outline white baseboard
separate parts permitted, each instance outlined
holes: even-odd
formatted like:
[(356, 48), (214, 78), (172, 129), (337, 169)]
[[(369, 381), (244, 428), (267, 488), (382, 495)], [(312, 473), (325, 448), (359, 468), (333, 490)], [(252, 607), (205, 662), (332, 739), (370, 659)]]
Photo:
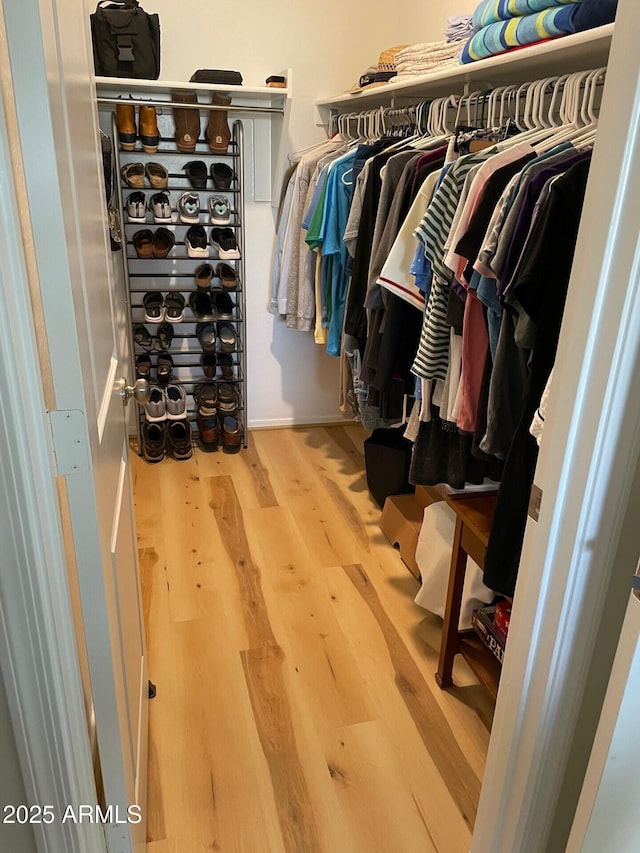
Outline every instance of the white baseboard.
[(253, 419), (249, 420), (248, 425), (248, 429), (263, 429), (289, 427), (347, 425), (355, 422), (349, 419), (343, 418), (333, 413), (322, 416), (318, 416), (295, 418)]

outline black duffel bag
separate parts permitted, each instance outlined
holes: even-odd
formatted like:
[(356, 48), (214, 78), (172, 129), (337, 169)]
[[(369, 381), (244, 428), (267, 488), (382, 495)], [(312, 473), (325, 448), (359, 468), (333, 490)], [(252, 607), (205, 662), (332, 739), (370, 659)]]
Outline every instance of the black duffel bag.
[(158, 14), (147, 14), (139, 5), (137, 0), (105, 0), (97, 5), (96, 12), (90, 16), (95, 70), (96, 76), (149, 79), (158, 79), (160, 72), (160, 27)]

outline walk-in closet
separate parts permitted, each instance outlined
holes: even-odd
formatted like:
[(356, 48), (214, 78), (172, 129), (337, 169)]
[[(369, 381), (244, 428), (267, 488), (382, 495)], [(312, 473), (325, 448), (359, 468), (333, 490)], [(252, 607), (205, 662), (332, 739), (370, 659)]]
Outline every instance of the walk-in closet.
[(633, 796), (636, 756), (640, 470), (640, 338), (638, 93), (640, 12), (630, 0), (441, 0), (428, 4), (328, 4), (318, 14), (287, 0), (266, 8), (252, 0), (225, 11), (204, 1), (26, 2), (0, 10), (0, 206), (0, 358), (0, 529), (6, 559), (0, 567), (0, 808), (0, 848), (25, 853), (203, 853), (214, 850), (265, 853), (544, 853), (616, 853), (640, 846)]

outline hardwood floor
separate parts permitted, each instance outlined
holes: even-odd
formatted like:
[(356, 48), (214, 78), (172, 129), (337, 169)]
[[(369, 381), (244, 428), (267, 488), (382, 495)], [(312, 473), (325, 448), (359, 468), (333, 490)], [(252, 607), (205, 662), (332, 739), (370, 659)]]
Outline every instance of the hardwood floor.
[(378, 528), (380, 511), (370, 499), (364, 475), (363, 430), (350, 426), (252, 432), (249, 449), (234, 456), (196, 452), (189, 462), (166, 460), (154, 467), (133, 459), (134, 488), (150, 676), (159, 691), (150, 705), (148, 853), (378, 853), (461, 853), (469, 848), (488, 743), (492, 705), (462, 661), (456, 662), (454, 689), (442, 692), (434, 682), (442, 622), (413, 604), (418, 584)]

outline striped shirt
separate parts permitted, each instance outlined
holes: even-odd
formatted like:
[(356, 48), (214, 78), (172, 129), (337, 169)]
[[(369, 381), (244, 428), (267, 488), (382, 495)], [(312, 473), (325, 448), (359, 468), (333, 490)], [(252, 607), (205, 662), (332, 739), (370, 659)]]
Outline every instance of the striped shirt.
[(437, 190), (415, 234), (424, 247), (424, 252), (433, 269), (433, 280), (425, 314), (419, 347), (412, 368), (413, 374), (425, 379), (446, 379), (449, 360), (449, 347), (450, 327), (446, 320), (449, 294), (453, 273), (445, 264), (446, 244), (455, 216), (467, 175), (472, 168), (497, 152), (492, 148), (479, 153), (463, 157), (454, 163)]

